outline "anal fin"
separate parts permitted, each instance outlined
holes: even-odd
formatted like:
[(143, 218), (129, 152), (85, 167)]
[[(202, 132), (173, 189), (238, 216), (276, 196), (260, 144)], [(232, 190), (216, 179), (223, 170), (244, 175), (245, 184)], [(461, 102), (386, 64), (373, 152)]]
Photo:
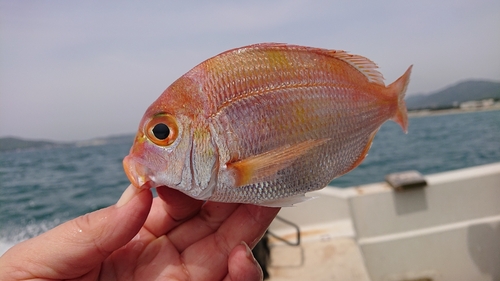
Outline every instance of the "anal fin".
[(291, 207), (296, 205), (296, 204), (311, 200), (316, 198), (318, 197), (308, 197), (304, 195), (306, 194), (298, 194), (298, 195), (271, 200), (262, 202), (257, 204), (257, 205), (270, 207)]
[(370, 135), (367, 143), (363, 149), (361, 153), (354, 163), (344, 172), (344, 174), (352, 170), (361, 164), (368, 154), (368, 152), (372, 145), (374, 138), (378, 131), (378, 129), (374, 131), (373, 131)]

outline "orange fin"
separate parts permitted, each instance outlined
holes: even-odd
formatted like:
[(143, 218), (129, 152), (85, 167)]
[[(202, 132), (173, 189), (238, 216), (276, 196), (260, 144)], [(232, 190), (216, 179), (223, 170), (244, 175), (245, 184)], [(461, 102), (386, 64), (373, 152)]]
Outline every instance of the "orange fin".
[(234, 173), (235, 183), (235, 187), (244, 186), (250, 184), (267, 180), (271, 177), (276, 176), (278, 171), (283, 169), (290, 165), (297, 159), (308, 152), (311, 149), (321, 145), (330, 139), (317, 139), (315, 140), (308, 140), (293, 145), (281, 147), (261, 154), (249, 157), (233, 163), (227, 164), (227, 168)]
[(404, 132), (407, 133), (408, 129), (408, 121), (406, 105), (404, 99), (408, 84), (409, 84), (409, 80), (412, 68), (411, 65), (402, 76), (398, 78), (395, 82), (391, 83), (387, 88), (390, 94), (397, 97), (398, 105), (397, 110), (393, 118), (391, 119), (401, 126)]
[(366, 145), (360, 155), (354, 163), (348, 168), (344, 174), (352, 170), (361, 164), (364, 160), (368, 154), (368, 152), (372, 145), (374, 138), (378, 131), (378, 129), (373, 132), (372, 132)]
[(377, 70), (378, 66), (372, 61), (365, 57), (358, 55), (350, 54), (344, 51), (334, 50), (327, 52), (332, 56), (345, 62), (346, 62), (355, 68), (367, 77), (368, 81), (381, 85), (385, 86), (384, 81), (383, 75)]

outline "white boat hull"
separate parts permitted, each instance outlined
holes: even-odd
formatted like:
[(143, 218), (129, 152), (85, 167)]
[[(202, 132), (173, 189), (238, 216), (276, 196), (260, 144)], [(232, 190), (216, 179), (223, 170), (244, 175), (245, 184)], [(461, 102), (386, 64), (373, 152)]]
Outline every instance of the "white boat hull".
[[(376, 281), (443, 280), (500, 280), (500, 163), (486, 165), (426, 176), (428, 187), (396, 192), (386, 182), (350, 188), (328, 188), (309, 194), (319, 198), (300, 204), (296, 207), (281, 209), (279, 216), (298, 224), (301, 230), (301, 243), (299, 247), (291, 247), (275, 239), (270, 239), (271, 253), (270, 280), (369, 280)], [(269, 231), (293, 241), (294, 229), (275, 219)]]

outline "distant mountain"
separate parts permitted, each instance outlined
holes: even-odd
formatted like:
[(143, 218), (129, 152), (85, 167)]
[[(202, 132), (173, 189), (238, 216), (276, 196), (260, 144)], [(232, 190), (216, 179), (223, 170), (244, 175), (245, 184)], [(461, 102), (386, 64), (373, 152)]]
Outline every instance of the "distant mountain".
[(487, 99), (492, 98), (496, 100), (500, 100), (500, 83), (496, 82), (480, 80), (468, 80), (470, 81), (465, 81), (430, 94), (422, 94), (410, 96), (406, 98), (406, 102), (408, 110), (423, 109), (435, 109), (456, 107), (459, 104), (466, 101)]

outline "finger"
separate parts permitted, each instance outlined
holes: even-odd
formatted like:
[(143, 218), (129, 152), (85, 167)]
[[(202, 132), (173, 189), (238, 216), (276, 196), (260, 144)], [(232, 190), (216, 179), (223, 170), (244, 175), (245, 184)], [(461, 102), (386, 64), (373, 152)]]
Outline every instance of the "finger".
[(255, 259), (250, 249), (246, 243), (242, 242), (242, 243), (234, 248), (229, 255), (228, 262), (228, 273), (224, 279), (224, 281), (242, 281), (263, 280), (263, 273), (261, 268)]
[(261, 238), (273, 220), (279, 212), (280, 208), (258, 206), (254, 205), (241, 205), (221, 226), (218, 230), (218, 234), (221, 235), (231, 249), (243, 241), (253, 248)]
[(150, 191), (144, 191), (137, 194), (134, 187), (129, 187), (122, 196), (121, 203), (126, 199), (127, 203), (111, 206), (77, 218), (67, 222), (37, 237), (25, 241), (15, 246), (2, 257), (14, 264), (21, 261), (23, 265), (23, 269), (35, 276), (42, 278), (65, 279), (78, 277), (90, 271), (101, 263), (110, 253), (124, 245), (136, 235), (146, 219), (152, 202), (152, 195)]
[(183, 251), (192, 244), (217, 231), (221, 224), (237, 209), (240, 204), (234, 204), (215, 202), (209, 202), (211, 201), (205, 203), (197, 215), (171, 231), (166, 235), (169, 239), (176, 247), (179, 252)]
[(146, 228), (154, 235), (158, 237), (168, 232), (186, 220), (194, 216), (200, 209), (204, 202), (199, 200), (194, 199), (186, 195), (179, 191), (166, 187), (158, 187), (157, 190), (159, 198), (155, 198), (151, 212), (144, 226)]
[(227, 275), (227, 262), (228, 256), (232, 249), (243, 241), (251, 247), (255, 245), (262, 236), (278, 212), (280, 208), (274, 208), (251, 205), (242, 204), (224, 221), (217, 231), (211, 235), (206, 237), (198, 242), (187, 248), (182, 254), (184, 260), (188, 271), (193, 280), (201, 279), (209, 274), (221, 279)]

